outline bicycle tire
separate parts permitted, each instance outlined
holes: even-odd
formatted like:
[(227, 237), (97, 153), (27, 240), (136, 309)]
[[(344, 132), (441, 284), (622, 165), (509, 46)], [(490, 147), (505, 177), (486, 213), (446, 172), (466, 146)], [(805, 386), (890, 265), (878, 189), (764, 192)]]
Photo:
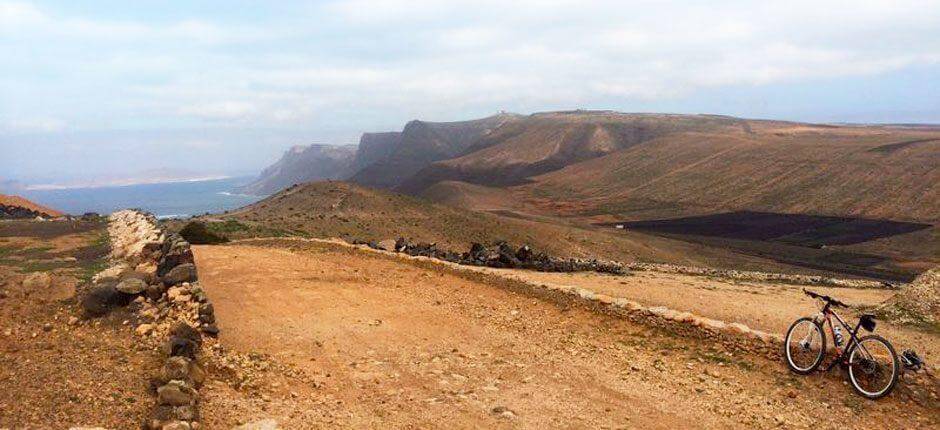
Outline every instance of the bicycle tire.
[[(821, 324), (817, 322), (814, 318), (808, 317), (804, 317), (796, 320), (790, 327), (784, 339), (784, 355), (790, 370), (798, 374), (805, 375), (813, 372), (820, 366), (825, 356), (826, 348), (826, 340), (825, 333)], [(793, 355), (790, 348), (792, 344), (791, 339), (795, 329), (805, 322), (811, 323), (819, 335), (820, 341), (820, 345), (819, 352), (817, 356), (809, 367), (801, 367), (793, 362)]]

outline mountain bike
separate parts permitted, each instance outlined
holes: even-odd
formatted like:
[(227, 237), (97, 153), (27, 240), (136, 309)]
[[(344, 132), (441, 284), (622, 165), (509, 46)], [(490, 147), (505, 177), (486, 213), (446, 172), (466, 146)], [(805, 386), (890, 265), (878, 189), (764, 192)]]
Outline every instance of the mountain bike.
[[(898, 356), (893, 346), (885, 339), (873, 333), (859, 337), (860, 329), (873, 332), (876, 325), (874, 316), (870, 314), (862, 314), (854, 330), (832, 309), (836, 307), (846, 308), (850, 306), (831, 297), (803, 289), (804, 293), (810, 297), (820, 301), (822, 306), (820, 312), (814, 316), (800, 318), (791, 325), (785, 337), (784, 350), (788, 365), (793, 372), (804, 375), (814, 372), (822, 363), (827, 351), (827, 341), (824, 328), (827, 324), (838, 356), (824, 371), (829, 371), (837, 365), (847, 368), (850, 381), (857, 392), (866, 398), (877, 399), (885, 396), (891, 392), (897, 383), (901, 369)], [(843, 330), (849, 335), (847, 342), (842, 332)], [(833, 317), (839, 325), (834, 324)]]

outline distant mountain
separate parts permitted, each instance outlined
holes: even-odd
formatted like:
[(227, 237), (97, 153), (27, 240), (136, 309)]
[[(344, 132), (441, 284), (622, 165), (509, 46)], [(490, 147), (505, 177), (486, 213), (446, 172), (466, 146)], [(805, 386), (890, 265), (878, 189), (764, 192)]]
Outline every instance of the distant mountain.
[(628, 114), (607, 111), (571, 111), (542, 113), (519, 117), (475, 141), (461, 156), (434, 162), (402, 183), (399, 190), (416, 195), (433, 184), (443, 181), (461, 181), (484, 185), (497, 186), (516, 185), (526, 182), (527, 178), (625, 149), (654, 139), (673, 134), (697, 131), (720, 131), (730, 135), (747, 133), (742, 120), (736, 118), (710, 115)]
[(456, 122), (442, 122), (410, 121), (404, 128), (401, 133), (376, 135), (365, 134), (360, 144), (365, 150), (360, 152), (361, 160), (357, 163), (362, 168), (349, 179), (353, 182), (379, 188), (394, 188), (433, 162), (452, 158), (463, 154), (480, 139), (502, 126), (521, 117), (513, 114), (499, 114), (481, 119)]
[(12, 219), (23, 218), (28, 219), (40, 216), (47, 218), (51, 218), (63, 216), (63, 213), (35, 203), (19, 196), (0, 194), (0, 219)]
[(779, 213), (843, 216), (934, 223), (940, 221), (940, 131), (930, 130), (866, 127), (838, 127), (763, 121), (747, 121), (749, 134), (720, 129), (670, 134), (541, 175), (526, 178), (527, 184), (513, 188), (515, 192), (533, 197), (533, 202), (544, 207), (562, 208), (567, 215), (608, 214), (627, 220), (676, 217), (745, 210)]
[[(516, 211), (522, 204), (533, 212), (555, 216), (633, 220), (700, 215), (725, 211), (753, 211), (859, 217), (933, 223), (940, 221), (940, 133), (932, 127), (893, 126), (848, 126), (745, 119), (714, 115), (637, 114), (604, 111), (567, 111), (522, 115), (502, 114), (475, 120), (455, 122), (410, 121), (401, 132), (364, 133), (354, 155), (347, 148), (341, 156), (312, 156), (323, 149), (291, 150), (281, 161), (266, 170), (249, 190), (271, 192), (294, 183), (327, 178), (345, 179), (358, 184), (419, 195), (430, 189), (430, 196), (491, 206), (496, 202), (512, 202)], [(451, 194), (465, 192), (474, 194), (466, 198)]]
[(520, 117), (512, 114), (500, 114), (481, 119), (456, 122), (431, 122), (415, 120), (408, 123), (401, 132), (363, 133), (358, 146), (336, 146), (324, 145), (296, 146), (287, 151), (279, 161), (264, 170), (254, 182), (243, 187), (239, 191), (247, 194), (264, 195), (272, 194), (293, 184), (326, 179), (346, 179), (359, 184), (380, 188), (393, 188), (433, 162), (451, 158), (462, 154), (481, 138), (497, 128)]
[(345, 179), (354, 172), (354, 164), (357, 147), (351, 145), (339, 146), (315, 144), (308, 146), (295, 146), (285, 152), (279, 161), (263, 170), (256, 180), (242, 187), (238, 191), (246, 194), (261, 195), (272, 194), (291, 185), (312, 181), (330, 179)]

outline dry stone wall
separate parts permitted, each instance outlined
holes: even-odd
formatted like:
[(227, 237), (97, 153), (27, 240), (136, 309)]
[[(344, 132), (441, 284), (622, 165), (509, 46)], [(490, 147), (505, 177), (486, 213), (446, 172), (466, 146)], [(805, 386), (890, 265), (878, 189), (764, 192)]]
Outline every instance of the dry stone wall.
[(82, 304), (86, 317), (92, 318), (106, 314), (115, 308), (126, 306), (136, 314), (137, 324), (135, 330), (141, 341), (161, 350), (166, 359), (158, 375), (145, 375), (155, 388), (155, 404), (150, 417), (142, 426), (147, 429), (184, 430), (199, 428), (198, 391), (207, 377), (200, 360), (204, 335), (214, 336), (218, 334), (213, 307), (198, 283), (198, 275), (190, 245), (178, 235), (163, 233), (152, 215), (137, 210), (123, 210), (110, 215), (108, 229), (111, 246), (111, 265), (93, 277), (93, 282), (82, 297)]
[(804, 285), (816, 285), (836, 287), (898, 289), (897, 285), (874, 280), (836, 278), (821, 276), (733, 270), (654, 263), (631, 262), (627, 263), (594, 259), (563, 258), (539, 252), (526, 245), (516, 248), (504, 242), (489, 246), (473, 243), (467, 252), (460, 253), (440, 248), (434, 243), (414, 243), (400, 237), (397, 241), (389, 240), (378, 242), (355, 240), (351, 243), (358, 245), (365, 245), (373, 249), (398, 252), (414, 256), (423, 256), (465, 265), (501, 268), (518, 268), (548, 272), (569, 272), (592, 271), (601, 273), (622, 274), (631, 271), (651, 271), (698, 276), (710, 276), (741, 281), (764, 282), (773, 282)]

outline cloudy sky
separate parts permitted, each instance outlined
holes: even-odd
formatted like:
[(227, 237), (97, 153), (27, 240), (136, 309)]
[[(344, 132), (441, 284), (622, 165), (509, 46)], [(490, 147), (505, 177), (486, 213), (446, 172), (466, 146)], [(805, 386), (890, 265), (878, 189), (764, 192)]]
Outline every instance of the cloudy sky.
[(63, 182), (132, 175), (148, 169), (174, 169), (235, 174), (252, 173), (276, 159), (290, 144), (355, 143), (360, 132), (399, 129), (408, 119), (455, 120), (485, 116), (503, 110), (523, 113), (578, 108), (725, 114), (824, 122), (940, 122), (940, 1), (592, 1), (588, 0), (492, 1), (361, 0), (308, 2), (190, 1), (0, 1), (0, 178), (36, 183)]

